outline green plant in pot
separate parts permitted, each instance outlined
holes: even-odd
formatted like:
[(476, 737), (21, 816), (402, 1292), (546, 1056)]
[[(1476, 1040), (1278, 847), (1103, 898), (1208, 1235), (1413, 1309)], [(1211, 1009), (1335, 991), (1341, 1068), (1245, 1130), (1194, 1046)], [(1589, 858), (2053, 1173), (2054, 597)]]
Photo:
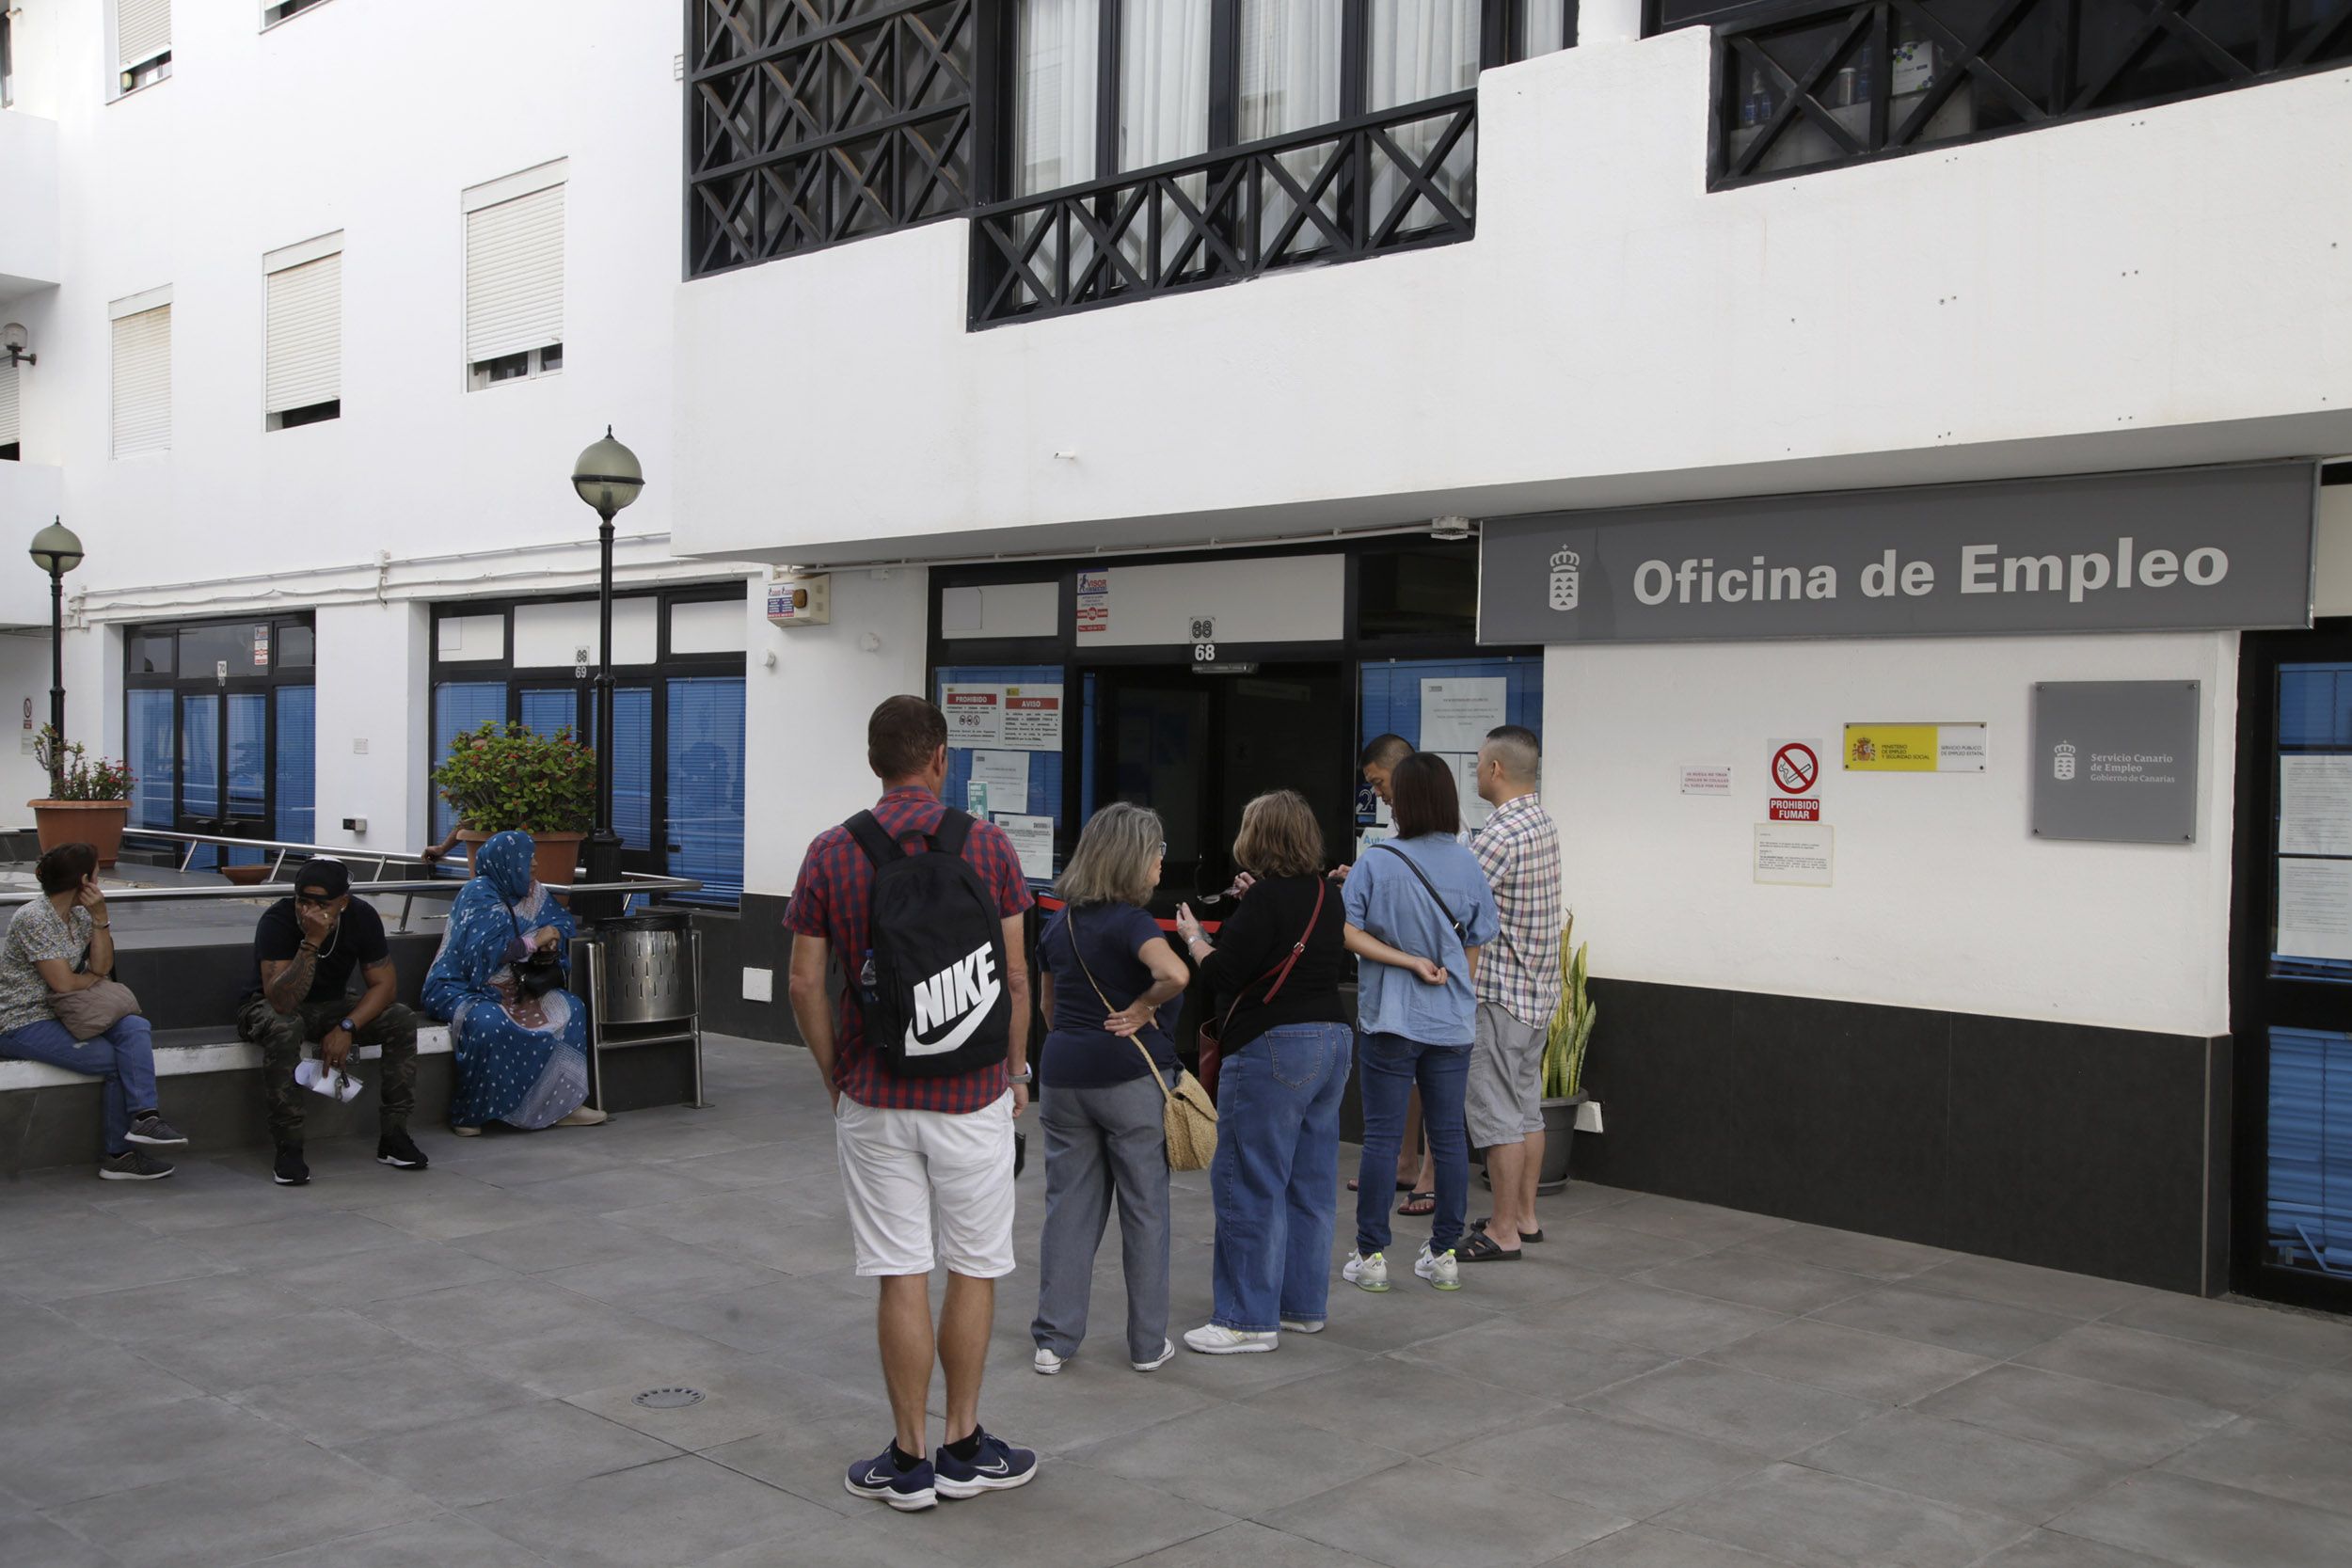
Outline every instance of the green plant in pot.
[(91, 763), (83, 745), (64, 742), (53, 726), (43, 725), (36, 740), (35, 757), (51, 783), (48, 797), (27, 802), (34, 811), (40, 845), (44, 851), (68, 843), (87, 842), (97, 850), (102, 869), (116, 864), (127, 819), (133, 775), (126, 763), (103, 759)]
[(1588, 944), (1573, 944), (1573, 916), (1562, 930), (1560, 944), (1562, 996), (1548, 1033), (1541, 1062), (1542, 1112), (1546, 1125), (1545, 1157), (1539, 1175), (1539, 1193), (1556, 1193), (1568, 1183), (1578, 1110), (1587, 1100), (1582, 1082), (1583, 1065), (1598, 1010), (1587, 992)]
[(471, 847), (501, 832), (520, 830), (532, 835), (535, 845), (534, 876), (545, 884), (572, 883), (581, 845), (595, 821), (596, 763), (593, 750), (580, 743), (568, 727), (543, 736), (519, 724), (489, 722), (453, 738), (449, 754), (432, 774), (435, 787), (458, 815), (461, 840)]

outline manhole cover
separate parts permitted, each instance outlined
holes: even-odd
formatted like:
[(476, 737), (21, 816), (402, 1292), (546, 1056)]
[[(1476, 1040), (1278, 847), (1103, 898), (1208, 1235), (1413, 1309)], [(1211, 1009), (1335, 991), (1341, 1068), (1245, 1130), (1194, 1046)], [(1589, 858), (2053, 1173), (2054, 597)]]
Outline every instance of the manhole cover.
[(674, 1409), (689, 1407), (701, 1402), (705, 1397), (702, 1391), (686, 1387), (665, 1387), (648, 1390), (634, 1396), (633, 1402), (642, 1407), (652, 1409)]

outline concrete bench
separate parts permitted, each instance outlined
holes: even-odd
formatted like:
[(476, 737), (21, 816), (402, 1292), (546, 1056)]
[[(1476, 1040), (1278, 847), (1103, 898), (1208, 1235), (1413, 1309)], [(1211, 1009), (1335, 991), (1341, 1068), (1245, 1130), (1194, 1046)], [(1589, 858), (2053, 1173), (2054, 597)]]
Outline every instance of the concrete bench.
[[(233, 1036), (195, 1029), (156, 1032), (153, 1037), (157, 1080), (207, 1073), (259, 1069), (262, 1060), (261, 1049)], [(93, 1082), (89, 1076), (35, 1061), (0, 1058), (0, 1095), (13, 1090), (68, 1086)], [(452, 1053), (448, 1025), (435, 1023), (421, 1027), (416, 1047), (420, 1057)], [(359, 1060), (380, 1059), (380, 1047), (367, 1046), (355, 1053)]]

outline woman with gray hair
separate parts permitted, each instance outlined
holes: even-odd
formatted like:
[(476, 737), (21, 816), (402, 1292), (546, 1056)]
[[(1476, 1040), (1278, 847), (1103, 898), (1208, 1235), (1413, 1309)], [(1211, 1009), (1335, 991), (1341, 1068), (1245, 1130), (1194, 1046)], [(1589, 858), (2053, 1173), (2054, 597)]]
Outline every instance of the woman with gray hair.
[(1130, 1365), (1137, 1371), (1152, 1371), (1175, 1354), (1168, 1334), (1170, 1226), (1163, 1085), (1173, 1085), (1178, 1066), (1172, 1037), (1176, 1001), (1188, 981), (1188, 971), (1144, 908), (1159, 882), (1166, 847), (1161, 818), (1146, 807), (1119, 801), (1104, 808), (1088, 822), (1056, 890), (1066, 906), (1046, 924), (1038, 944), (1047, 976), (1040, 997), (1048, 1028), (1040, 1070), (1047, 1193), (1033, 1365), (1040, 1374), (1057, 1374), (1075, 1354), (1086, 1331), (1094, 1262), (1114, 1194), (1120, 1210)]

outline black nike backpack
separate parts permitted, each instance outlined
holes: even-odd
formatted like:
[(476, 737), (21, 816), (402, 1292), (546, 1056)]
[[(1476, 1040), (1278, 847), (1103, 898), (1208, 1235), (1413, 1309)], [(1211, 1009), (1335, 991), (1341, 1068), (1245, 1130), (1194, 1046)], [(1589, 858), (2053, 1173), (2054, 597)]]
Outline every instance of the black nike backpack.
[(1002, 917), (978, 875), (961, 856), (975, 819), (948, 808), (934, 833), (923, 835), (928, 852), (910, 855), (869, 811), (861, 813), (844, 826), (873, 866), (868, 951), (853, 989), (862, 1011), (866, 1037), (890, 1073), (907, 1078), (960, 1075), (1007, 1059), (1012, 1019)]

